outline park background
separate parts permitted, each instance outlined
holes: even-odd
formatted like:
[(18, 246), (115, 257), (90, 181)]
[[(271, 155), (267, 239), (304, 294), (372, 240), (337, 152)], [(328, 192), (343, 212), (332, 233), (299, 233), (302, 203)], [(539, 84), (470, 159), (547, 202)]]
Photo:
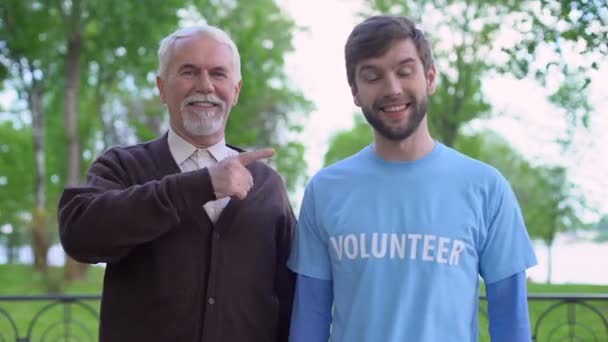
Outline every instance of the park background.
[[(319, 169), (353, 153), (371, 142), (372, 134), (351, 97), (344, 68), (343, 47), (350, 30), (362, 18), (375, 13), (405, 14), (416, 20), (431, 39), (439, 75), (437, 93), (430, 98), (429, 121), (433, 135), (441, 142), (497, 167), (507, 177), (518, 196), (540, 263), (528, 271), (531, 292), (608, 294), (608, 155), (605, 151), (608, 127), (608, 3), (604, 0), (427, 0), (414, 2), (391, 0), (301, 0), (205, 1), (201, 0), (99, 1), (2, 0), (0, 8), (0, 296), (52, 294), (99, 294), (103, 268), (79, 264), (66, 257), (57, 241), (56, 205), (63, 186), (81, 183), (91, 162), (107, 147), (152, 139), (167, 129), (167, 113), (158, 99), (154, 81), (159, 40), (180, 25), (207, 22), (227, 30), (240, 48), (244, 86), (237, 106), (233, 109), (227, 129), (227, 142), (251, 149), (273, 145), (279, 153), (269, 162), (283, 175), (297, 213), (306, 181)], [(0, 306), (15, 317), (21, 331), (29, 324), (36, 310), (29, 304), (0, 302)], [(598, 305), (603, 316), (608, 318), (608, 303)], [(588, 324), (600, 331), (605, 321)], [(533, 317), (543, 308), (531, 307)], [(0, 335), (4, 323), (0, 314)]]

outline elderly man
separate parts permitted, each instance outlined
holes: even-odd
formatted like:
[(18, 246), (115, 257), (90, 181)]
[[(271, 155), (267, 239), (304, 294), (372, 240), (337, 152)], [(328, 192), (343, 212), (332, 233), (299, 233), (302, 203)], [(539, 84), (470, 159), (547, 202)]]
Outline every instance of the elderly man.
[(100, 341), (261, 341), (287, 341), (295, 275), (285, 267), (292, 241), (295, 220), (281, 177), (259, 160), (274, 155), (271, 149), (248, 152), (226, 144), (224, 130), (231, 108), (236, 104), (241, 87), (240, 59), (237, 47), (225, 32), (210, 25), (177, 30), (160, 42), (157, 84), (162, 101), (169, 108), (170, 126), (168, 133), (155, 140), (132, 146), (110, 148), (91, 165), (85, 185), (66, 188), (59, 203), (60, 238), (65, 251), (76, 260), (89, 263), (107, 263), (101, 308)]

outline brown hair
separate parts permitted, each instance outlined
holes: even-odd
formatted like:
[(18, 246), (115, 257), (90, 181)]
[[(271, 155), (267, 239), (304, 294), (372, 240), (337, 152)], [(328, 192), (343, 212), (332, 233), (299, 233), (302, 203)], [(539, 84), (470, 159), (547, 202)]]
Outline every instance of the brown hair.
[(426, 74), (433, 63), (432, 52), (428, 41), (421, 30), (416, 27), (414, 22), (406, 17), (387, 15), (381, 15), (368, 18), (356, 26), (348, 37), (345, 47), (345, 59), (348, 83), (351, 87), (355, 87), (355, 69), (357, 64), (363, 60), (374, 57), (380, 56), (387, 52), (394, 42), (406, 39), (412, 39), (423, 65), (425, 74)]

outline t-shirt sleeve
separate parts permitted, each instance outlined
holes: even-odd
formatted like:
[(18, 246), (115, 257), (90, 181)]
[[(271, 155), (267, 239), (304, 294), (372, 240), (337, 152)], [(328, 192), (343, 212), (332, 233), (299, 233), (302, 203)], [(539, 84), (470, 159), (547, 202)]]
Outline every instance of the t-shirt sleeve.
[(300, 212), (295, 236), (295, 240), (288, 263), (288, 267), (299, 274), (314, 278), (328, 280), (332, 279), (330, 258), (328, 253), (327, 234), (319, 225), (316, 215), (317, 208), (316, 207), (314, 191), (314, 179), (306, 188)]
[(504, 279), (535, 265), (537, 262), (533, 247), (526, 229), (521, 210), (514, 193), (506, 179), (500, 173), (489, 194), (487, 216), (487, 231), (479, 252), (480, 273), (486, 283), (492, 283)]

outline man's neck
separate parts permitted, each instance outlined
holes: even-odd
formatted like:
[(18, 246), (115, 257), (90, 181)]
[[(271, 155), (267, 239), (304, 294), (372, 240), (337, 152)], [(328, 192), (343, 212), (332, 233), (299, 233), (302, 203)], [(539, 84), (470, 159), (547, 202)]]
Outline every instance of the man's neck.
[(389, 161), (412, 161), (417, 160), (427, 155), (433, 150), (435, 143), (429, 132), (425, 122), (423, 122), (413, 134), (401, 141), (394, 141), (382, 136), (377, 132), (375, 132), (375, 141), (374, 146), (376, 154), (383, 159)]
[(195, 147), (199, 149), (206, 149), (216, 144), (224, 139), (224, 135), (223, 132), (219, 131), (210, 135), (202, 136), (192, 136), (185, 133), (172, 127), (173, 131), (180, 137), (187, 142), (191, 144)]

